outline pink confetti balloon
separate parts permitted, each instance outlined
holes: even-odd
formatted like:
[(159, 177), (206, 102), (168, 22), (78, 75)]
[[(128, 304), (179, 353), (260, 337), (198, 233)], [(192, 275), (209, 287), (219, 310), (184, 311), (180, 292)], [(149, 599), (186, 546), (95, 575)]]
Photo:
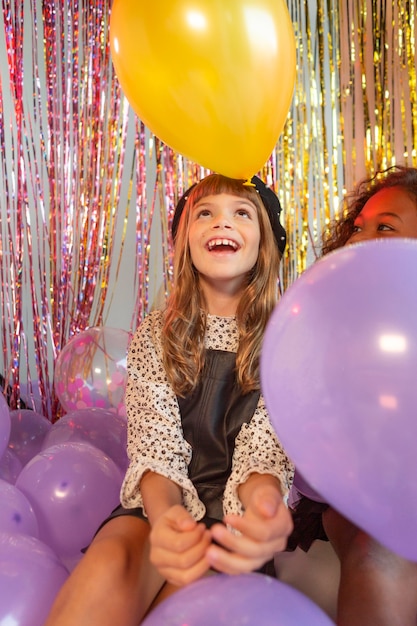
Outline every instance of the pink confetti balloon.
[(90, 443), (112, 458), (117, 465), (125, 472), (128, 466), (127, 445), (127, 423), (126, 419), (106, 409), (88, 408), (83, 410), (71, 411), (55, 422), (45, 438), (42, 446), (44, 450), (49, 447), (60, 443), (82, 441)]
[(90, 444), (82, 442), (67, 442), (50, 447), (38, 454), (24, 467), (16, 482), (16, 487), (24, 493), (32, 505), (39, 523), (40, 539), (49, 545), (61, 557), (71, 557), (77, 554), (90, 543), (97, 528), (119, 502), (119, 495), (123, 474), (111, 458)]
[(63, 408), (67, 411), (79, 410), (91, 407), (109, 409), (121, 415), (125, 415), (124, 395), (127, 376), (126, 365), (127, 352), (130, 339), (130, 335), (126, 330), (104, 327), (93, 327), (79, 333), (69, 340), (57, 358), (55, 369), (55, 390)]
[(23, 466), (41, 450), (42, 444), (45, 437), (51, 427), (51, 422), (43, 415), (32, 410), (24, 409), (10, 411), (11, 429), (8, 446), (16, 455), (19, 459)]
[(57, 594), (61, 587), (68, 577), (68, 571), (49, 547), (36, 538), (21, 534), (13, 534), (6, 532), (0, 532), (0, 553), (1, 557), (0, 578), (0, 624), (14, 626), (43, 626)]

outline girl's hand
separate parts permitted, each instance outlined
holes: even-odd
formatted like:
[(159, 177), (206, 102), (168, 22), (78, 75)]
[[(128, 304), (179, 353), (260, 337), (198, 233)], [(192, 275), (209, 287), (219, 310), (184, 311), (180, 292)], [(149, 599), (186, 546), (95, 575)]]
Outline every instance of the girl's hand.
[(207, 559), (211, 567), (223, 573), (232, 574), (246, 573), (258, 569), (273, 557), (276, 552), (284, 550), (286, 546), (288, 537), (293, 528), (292, 517), (282, 498), (281, 493), (277, 485), (270, 481), (271, 477), (267, 477), (264, 481), (260, 476), (250, 490), (246, 504), (246, 509), (243, 516), (230, 515), (225, 517), (224, 522), (241, 533), (237, 535), (221, 524), (214, 525), (211, 529), (212, 538), (221, 546), (210, 545), (206, 554)]
[(204, 524), (196, 522), (182, 505), (174, 505), (159, 517), (153, 525), (150, 536), (151, 549), (150, 556), (151, 561), (167, 581), (178, 586), (182, 586), (194, 581), (206, 573), (210, 566), (206, 557), (206, 552), (211, 540), (211, 535)]

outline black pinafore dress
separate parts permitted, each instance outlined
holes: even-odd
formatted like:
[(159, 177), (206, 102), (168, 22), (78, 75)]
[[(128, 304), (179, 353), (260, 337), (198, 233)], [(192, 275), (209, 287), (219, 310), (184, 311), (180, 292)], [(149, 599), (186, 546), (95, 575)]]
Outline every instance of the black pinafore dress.
[(223, 495), (226, 483), (231, 471), (235, 440), (243, 424), (250, 422), (258, 403), (260, 392), (256, 391), (243, 395), (237, 384), (235, 372), (236, 353), (218, 350), (206, 350), (204, 371), (200, 382), (190, 395), (185, 398), (178, 398), (184, 435), (193, 450), (192, 459), (189, 468), (189, 476), (206, 508), (206, 515), (203, 520), (208, 525), (223, 519)]
[[(243, 424), (249, 422), (253, 415), (259, 400), (260, 392), (256, 391), (243, 395), (237, 384), (235, 372), (236, 353), (210, 349), (205, 352), (205, 362), (203, 374), (197, 386), (187, 397), (178, 399), (184, 436), (192, 449), (192, 458), (189, 467), (189, 477), (196, 489), (200, 499), (206, 507), (206, 514), (202, 521), (208, 526), (223, 519), (223, 495), (226, 483), (231, 471), (235, 440)], [(126, 509), (120, 504), (103, 523), (100, 528), (109, 520), (120, 515), (132, 515), (148, 521), (141, 507)]]

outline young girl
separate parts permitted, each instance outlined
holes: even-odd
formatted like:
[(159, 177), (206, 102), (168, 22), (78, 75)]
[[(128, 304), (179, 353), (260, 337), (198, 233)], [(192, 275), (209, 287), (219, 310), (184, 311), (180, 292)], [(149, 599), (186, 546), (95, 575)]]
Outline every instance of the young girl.
[[(307, 549), (313, 538), (322, 538), (323, 527), (340, 560), (341, 568), (337, 613), (337, 625), (342, 626), (415, 626), (417, 622), (417, 563), (412, 563), (391, 552), (332, 508), (303, 497), (296, 506), (294, 519), (295, 529), (291, 541)], [(346, 209), (340, 221), (333, 223), (323, 239), (323, 255), (343, 246), (378, 238), (404, 237), (417, 238), (417, 169), (397, 166), (376, 174), (373, 178), (364, 181), (348, 196)], [(320, 516), (324, 525), (320, 531)]]
[(417, 237), (416, 222), (417, 194), (417, 169), (403, 166), (395, 166), (376, 173), (374, 177), (362, 181), (345, 199), (345, 208), (341, 219), (332, 223), (323, 238), (322, 253), (324, 255), (347, 244), (370, 239), (390, 237)]
[(292, 479), (293, 468), (274, 433), (259, 388), (259, 354), (265, 326), (276, 303), (279, 261), (285, 245), (285, 233), (279, 221), (280, 206), (277, 197), (255, 176), (252, 184), (212, 174), (193, 187), (180, 201), (174, 220), (175, 255), (174, 262), (175, 285), (165, 312), (155, 311), (143, 321), (129, 348), (126, 399), (128, 418), (128, 447), (130, 463), (121, 491), (122, 504), (100, 530), (59, 594), (46, 625), (138, 625), (159, 594), (158, 601), (177, 587), (194, 581), (212, 570), (233, 574), (256, 570), (272, 559), (275, 552), (284, 549), (293, 524), (285, 502)]

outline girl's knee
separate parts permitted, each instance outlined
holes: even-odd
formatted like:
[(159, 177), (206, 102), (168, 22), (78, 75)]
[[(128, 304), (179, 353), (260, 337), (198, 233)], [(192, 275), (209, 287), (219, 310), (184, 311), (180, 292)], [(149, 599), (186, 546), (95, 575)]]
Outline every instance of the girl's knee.
[(122, 577), (128, 576), (131, 571), (138, 571), (142, 562), (146, 559), (149, 549), (149, 526), (140, 520), (120, 519), (113, 520), (100, 530), (88, 548), (85, 558), (95, 562), (95, 570), (99, 571), (98, 565), (102, 563), (103, 575), (105, 575), (106, 569), (109, 575), (116, 575)]

